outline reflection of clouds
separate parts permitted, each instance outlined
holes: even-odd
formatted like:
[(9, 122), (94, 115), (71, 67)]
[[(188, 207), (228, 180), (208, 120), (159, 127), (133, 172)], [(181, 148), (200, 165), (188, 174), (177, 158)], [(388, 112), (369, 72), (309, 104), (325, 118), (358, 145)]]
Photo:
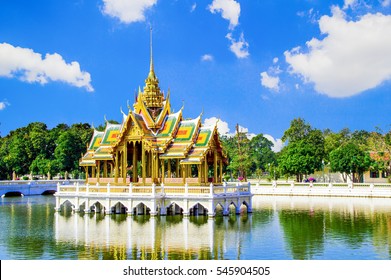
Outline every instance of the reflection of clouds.
[(245, 217), (238, 216), (228, 217), (223, 217), (215, 219), (208, 219), (208, 217), (195, 217), (176, 219), (179, 217), (158, 217), (124, 216), (118, 219), (118, 215), (85, 215), (73, 214), (66, 217), (60, 213), (55, 213), (55, 238), (57, 242), (70, 242), (78, 245), (104, 247), (116, 246), (121, 247), (125, 246), (130, 254), (131, 250), (143, 251), (142, 250), (166, 252), (174, 251), (178, 252), (185, 251), (199, 252), (205, 250), (213, 254), (223, 254), (226, 247), (231, 248), (237, 248), (237, 244), (241, 242), (243, 231), (248, 232), (251, 230), (251, 216)]

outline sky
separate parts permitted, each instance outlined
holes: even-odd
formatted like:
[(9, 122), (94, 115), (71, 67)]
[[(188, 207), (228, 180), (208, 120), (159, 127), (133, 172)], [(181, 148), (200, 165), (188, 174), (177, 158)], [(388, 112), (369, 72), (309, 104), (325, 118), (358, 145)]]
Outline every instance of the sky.
[(29, 1), (17, 0), (0, 0), (0, 136), (4, 137), (11, 131), (34, 122), (45, 122), (49, 129), (61, 123), (88, 123), (98, 126), (108, 120), (121, 120), (121, 110), (126, 111), (131, 107), (139, 87), (143, 88), (149, 70), (150, 50), (150, 30), (152, 26), (154, 67), (162, 90), (166, 93), (170, 91), (172, 108), (175, 113), (184, 105), (184, 118), (197, 118), (203, 111), (202, 120), (207, 124), (219, 119), (219, 131), (223, 134), (234, 134), (236, 124), (250, 135), (262, 133), (275, 143), (274, 150), (279, 150), (283, 144), (280, 139), (294, 118), (302, 118), (314, 128), (337, 132), (344, 128), (372, 131), (378, 126), (384, 131), (391, 130), (391, 0), (335, 0), (331, 1), (311, 0), (203, 0), (70, 0), (64, 1), (42, 0)]

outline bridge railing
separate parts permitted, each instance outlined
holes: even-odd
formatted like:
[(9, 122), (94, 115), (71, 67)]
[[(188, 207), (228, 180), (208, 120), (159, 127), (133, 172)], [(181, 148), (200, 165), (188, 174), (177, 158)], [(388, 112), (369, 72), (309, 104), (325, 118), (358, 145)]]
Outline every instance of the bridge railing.
[(83, 180), (76, 179), (72, 179), (70, 180), (4, 180), (0, 181), (0, 186), (6, 186), (25, 185), (55, 185), (59, 183), (63, 185), (71, 185), (75, 183), (81, 183), (85, 181)]

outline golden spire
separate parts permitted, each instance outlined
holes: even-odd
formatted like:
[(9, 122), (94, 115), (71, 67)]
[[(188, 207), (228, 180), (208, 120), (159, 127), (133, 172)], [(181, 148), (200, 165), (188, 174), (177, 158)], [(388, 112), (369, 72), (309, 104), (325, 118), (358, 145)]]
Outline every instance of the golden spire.
[(159, 82), (155, 74), (154, 69), (153, 59), (152, 36), (152, 26), (150, 29), (150, 70), (147, 78), (145, 81), (145, 85), (144, 90), (142, 96), (142, 98), (146, 107), (151, 108), (162, 108), (163, 106), (163, 94), (160, 90), (159, 86)]

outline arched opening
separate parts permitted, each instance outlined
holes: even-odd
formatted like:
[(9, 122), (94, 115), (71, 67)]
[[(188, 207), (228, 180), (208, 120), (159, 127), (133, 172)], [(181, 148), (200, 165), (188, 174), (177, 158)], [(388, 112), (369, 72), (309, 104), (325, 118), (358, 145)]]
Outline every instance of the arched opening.
[(127, 212), (127, 207), (126, 207), (120, 202), (116, 203), (112, 208), (111, 206), (111, 213), (120, 214), (126, 214)]
[(247, 203), (244, 201), (241, 205), (239, 211), (240, 215), (243, 215), (248, 213), (248, 208), (249, 208)]
[(149, 215), (151, 210), (149, 207), (147, 207), (144, 203), (140, 203), (135, 207), (133, 209), (133, 214), (136, 215)]
[(57, 191), (55, 190), (48, 190), (44, 191), (41, 195), (52, 195)]
[(223, 216), (224, 214), (224, 208), (219, 202), (216, 206), (215, 211), (215, 215), (218, 216)]
[(4, 197), (12, 197), (25, 196), (20, 192), (15, 191), (11, 192), (8, 192), (1, 196)]
[(61, 204), (60, 208), (60, 212), (63, 213), (71, 213), (73, 211), (74, 205), (68, 200), (65, 201), (65, 202)]
[(173, 203), (168, 207), (167, 208), (167, 215), (182, 215), (183, 213), (183, 209), (176, 204), (177, 203)]
[(192, 216), (203, 216), (208, 215), (208, 209), (203, 206), (202, 204), (198, 203), (191, 208), (190, 209), (189, 214)]
[(228, 213), (231, 215), (235, 215), (236, 213), (236, 206), (232, 201), (228, 208)]
[(104, 212), (104, 207), (101, 203), (97, 201), (97, 202), (93, 204), (90, 208), (91, 212), (100, 213)]

